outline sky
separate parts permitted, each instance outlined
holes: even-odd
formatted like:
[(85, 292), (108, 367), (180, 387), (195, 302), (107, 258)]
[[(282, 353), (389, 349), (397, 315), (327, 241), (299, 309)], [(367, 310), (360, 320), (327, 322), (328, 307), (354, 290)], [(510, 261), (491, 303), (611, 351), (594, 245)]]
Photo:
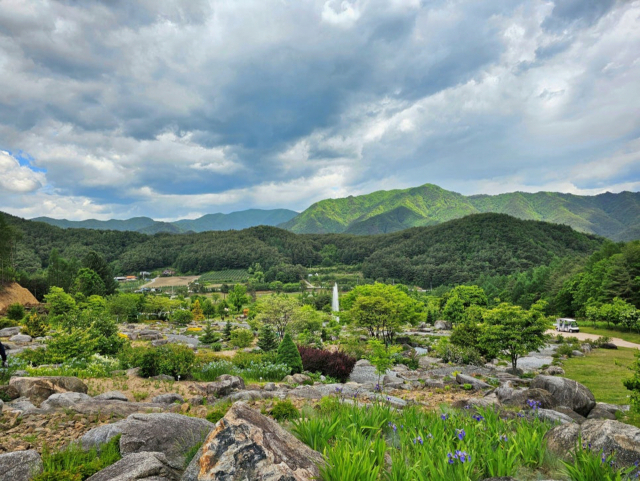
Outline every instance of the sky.
[(44, 216), (77, 220), (147, 216), (165, 221), (250, 208), (288, 208), (300, 211), (319, 200), (430, 183), (465, 194), (547, 190), (587, 195), (640, 189), (640, 1), (588, 0), (523, 1), (517, 0), (215, 0), (0, 0), (0, 210), (28, 218)]

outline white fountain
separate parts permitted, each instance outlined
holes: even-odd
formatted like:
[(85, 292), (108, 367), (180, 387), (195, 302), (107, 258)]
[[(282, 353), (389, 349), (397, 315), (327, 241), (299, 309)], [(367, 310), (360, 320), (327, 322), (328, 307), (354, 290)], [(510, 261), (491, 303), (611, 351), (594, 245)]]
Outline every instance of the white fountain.
[[(333, 287), (332, 304), (332, 311), (335, 313), (339, 312), (339, 300), (338, 287), (337, 282), (336, 282)], [(339, 323), (339, 316), (334, 316)]]

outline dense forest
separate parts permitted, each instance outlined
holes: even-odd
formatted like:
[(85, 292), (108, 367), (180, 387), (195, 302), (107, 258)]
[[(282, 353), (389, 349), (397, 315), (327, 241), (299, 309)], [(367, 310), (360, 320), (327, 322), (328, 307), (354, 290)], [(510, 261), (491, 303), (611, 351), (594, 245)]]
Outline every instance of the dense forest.
[(504, 276), (549, 264), (556, 259), (589, 255), (602, 245), (604, 239), (579, 233), (566, 226), (533, 221), (523, 221), (501, 214), (477, 214), (435, 226), (414, 228), (386, 235), (360, 236), (341, 234), (324, 234), (302, 235), (271, 227), (263, 226), (237, 231), (208, 232), (195, 234), (158, 234), (151, 236), (134, 232), (105, 231), (81, 229), (63, 229), (6, 215), (6, 221), (20, 234), (11, 259), (17, 271), (33, 275), (49, 267), (53, 250), (62, 260), (82, 259), (94, 251), (107, 261), (115, 274), (127, 274), (171, 266), (183, 273), (198, 274), (213, 270), (247, 268), (256, 263), (260, 264), (266, 272), (299, 265), (303, 267), (333, 264), (360, 265), (365, 278), (396, 281), (424, 287), (472, 282), (483, 276)]

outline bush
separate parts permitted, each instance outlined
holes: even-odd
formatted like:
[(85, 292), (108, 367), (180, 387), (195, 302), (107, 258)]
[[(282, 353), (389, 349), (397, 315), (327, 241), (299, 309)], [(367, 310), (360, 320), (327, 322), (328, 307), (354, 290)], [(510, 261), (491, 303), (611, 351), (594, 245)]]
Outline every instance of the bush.
[(250, 346), (253, 341), (254, 337), (253, 332), (247, 329), (237, 329), (231, 332), (230, 345), (240, 348), (244, 348)]
[(300, 414), (298, 410), (288, 398), (287, 400), (279, 401), (275, 403), (271, 410), (270, 414), (275, 420), (280, 421), (299, 418)]
[(200, 341), (205, 344), (211, 344), (215, 343), (220, 340), (220, 334), (214, 331), (211, 322), (207, 320), (203, 333), (200, 337)]
[(319, 372), (324, 375), (337, 379), (341, 382), (346, 382), (356, 362), (356, 359), (341, 351), (333, 352), (306, 346), (298, 346), (298, 350), (300, 354), (304, 371)]
[(19, 303), (15, 303), (8, 306), (6, 313), (6, 317), (11, 320), (16, 321), (21, 321), (25, 316), (25, 309), (23, 305)]
[(140, 365), (142, 377), (153, 377), (161, 374), (173, 376), (175, 378), (184, 378), (189, 375), (193, 367), (195, 360), (195, 354), (189, 347), (175, 344), (170, 344), (162, 346), (148, 349), (142, 356)]
[(0, 318), (0, 329), (3, 329), (7, 327), (14, 327), (19, 325), (18, 323), (14, 321), (7, 318)]
[(210, 347), (215, 352), (220, 352), (222, 349), (222, 344), (218, 342), (213, 342)]
[(572, 354), (575, 349), (574, 348), (571, 344), (561, 344), (556, 351), (557, 356), (566, 356), (570, 358), (574, 354)]
[(445, 363), (462, 364), (467, 364), (481, 366), (485, 363), (478, 351), (471, 347), (464, 347), (453, 345), (443, 340), (436, 345), (436, 353)]
[(278, 348), (277, 353), (277, 362), (289, 366), (292, 375), (293, 374), (302, 372), (303, 366), (301, 356), (290, 335), (287, 333)]
[(29, 335), (34, 338), (41, 337), (45, 335), (48, 329), (48, 326), (45, 320), (35, 312), (34, 312), (27, 317), (24, 322), (24, 333)]
[(171, 322), (180, 325), (185, 325), (193, 320), (193, 313), (188, 310), (176, 310), (171, 316)]

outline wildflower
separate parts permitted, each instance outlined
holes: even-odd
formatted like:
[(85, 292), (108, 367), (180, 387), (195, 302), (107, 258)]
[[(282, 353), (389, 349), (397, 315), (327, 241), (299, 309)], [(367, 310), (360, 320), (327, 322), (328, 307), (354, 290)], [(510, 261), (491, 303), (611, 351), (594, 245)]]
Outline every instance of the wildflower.
[(525, 415), (523, 413), (519, 412), (518, 411), (517, 416), (521, 418), (525, 417)]
[(607, 462), (606, 461), (606, 456), (604, 450), (602, 452), (601, 459), (601, 463)]
[(440, 416), (443, 421), (446, 421), (448, 419), (449, 415), (447, 414), (441, 414), (441, 416)]
[(540, 408), (541, 407), (541, 403), (542, 402), (531, 399), (528, 399), (527, 402), (528, 405), (531, 409), (536, 410)]
[(426, 437), (429, 439), (432, 439), (433, 437), (434, 436), (430, 433), (428, 433)]
[(457, 435), (459, 439), (459, 440), (463, 440), (466, 435), (466, 433), (464, 429), (459, 429), (461, 430), (455, 430), (457, 431)]
[(500, 441), (508, 442), (506, 441), (508, 441), (508, 437), (505, 435), (501, 435), (500, 437)]
[(483, 416), (479, 414), (476, 414), (472, 416), (476, 421), (480, 421), (484, 420), (484, 418)]

